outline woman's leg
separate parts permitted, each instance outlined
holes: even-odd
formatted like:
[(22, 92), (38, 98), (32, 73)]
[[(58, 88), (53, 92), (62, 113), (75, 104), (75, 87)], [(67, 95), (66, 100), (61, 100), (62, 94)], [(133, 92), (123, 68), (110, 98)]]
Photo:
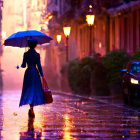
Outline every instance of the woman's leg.
[(30, 109), (34, 110), (33, 109), (33, 105), (31, 104), (30, 104)]
[(29, 118), (30, 117), (34, 118), (35, 116), (33, 109), (33, 105), (30, 104), (29, 114)]

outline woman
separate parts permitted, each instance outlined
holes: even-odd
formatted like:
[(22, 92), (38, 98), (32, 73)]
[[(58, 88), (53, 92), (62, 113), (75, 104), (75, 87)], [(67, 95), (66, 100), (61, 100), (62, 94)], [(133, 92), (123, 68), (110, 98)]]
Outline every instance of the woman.
[(23, 84), (22, 93), (20, 102), (19, 106), (25, 105), (29, 104), (30, 105), (29, 114), (28, 112), (29, 117), (30, 117), (34, 118), (35, 116), (33, 108), (36, 104), (37, 105), (45, 104), (45, 99), (43, 91), (41, 82), (40, 75), (43, 77), (44, 76), (41, 65), (40, 60), (40, 54), (35, 51), (35, 47), (37, 46), (38, 42), (36, 39), (32, 39), (28, 40), (28, 45), (30, 49), (28, 51), (24, 53), (23, 62), (21, 66), (23, 68), (25, 68), (27, 63), (27, 68), (25, 72)]

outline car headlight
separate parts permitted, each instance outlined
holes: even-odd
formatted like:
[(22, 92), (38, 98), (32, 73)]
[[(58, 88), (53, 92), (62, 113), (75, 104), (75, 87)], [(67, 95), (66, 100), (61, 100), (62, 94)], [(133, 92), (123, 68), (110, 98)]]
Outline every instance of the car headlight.
[(131, 83), (134, 84), (139, 84), (139, 81), (133, 78), (131, 78)]

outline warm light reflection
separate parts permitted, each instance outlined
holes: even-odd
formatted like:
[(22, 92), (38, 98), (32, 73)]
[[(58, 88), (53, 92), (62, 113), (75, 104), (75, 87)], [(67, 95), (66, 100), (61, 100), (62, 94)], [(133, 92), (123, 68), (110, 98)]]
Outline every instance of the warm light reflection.
[[(17, 113), (18, 107), (17, 103), (19, 102), (12, 102), (12, 107), (10, 104), (12, 99), (15, 98), (19, 97), (19, 94), (17, 94), (16, 90), (13, 95), (12, 91), (11, 93), (9, 92), (5, 92), (5, 95), (4, 93), (2, 102), (3, 106), (3, 120), (2, 135), (4, 140), (11, 140), (11, 136), (12, 134), (12, 139), (17, 140), (21, 139), (20, 138), (19, 131), (20, 133), (20, 128), (18, 124), (20, 123), (22, 125), (24, 125), (22, 124), (28, 121), (23, 121), (22, 119), (19, 123), (18, 117), (19, 119), (19, 114)], [(16, 116), (13, 114), (17, 114)], [(10, 93), (10, 97), (9, 95)], [(16, 112), (13, 112), (14, 111)]]
[(74, 139), (71, 135), (72, 122), (71, 124), (70, 119), (68, 115), (69, 114), (64, 114), (63, 119), (64, 117), (64, 138), (63, 136), (64, 140), (71, 140), (73, 138)]
[(99, 48), (102, 48), (102, 44), (103, 43), (99, 42)]
[[(3, 115), (1, 119), (3, 119), (1, 131), (1, 134), (3, 138), (3, 140), (20, 140), (21, 138), (20, 139), (22, 132), (27, 134), (28, 128), (28, 111), (29, 107), (28, 105), (23, 107), (19, 108), (19, 103), (23, 81), (23, 78), (25, 70), (20, 67), (19, 69), (16, 69), (16, 64), (21, 65), (25, 48), (21, 48), (9, 46), (7, 47), (3, 47), (3, 55), (1, 59), (1, 66), (3, 70), (2, 76), (3, 80), (3, 88), (5, 92), (4, 93), (2, 99), (2, 109)], [(29, 30), (32, 29), (36, 29), (36, 31), (41, 24), (40, 19), (40, 12), (32, 11), (31, 1), (23, 0), (4, 0), (4, 7), (2, 13), (3, 13), (2, 28), (2, 38), (3, 40), (15, 32), (28, 29), (26, 28), (27, 26)], [(33, 124), (39, 134), (42, 135), (42, 127), (44, 124), (43, 110), (41, 113), (40, 110), (42, 110), (42, 106), (39, 107), (38, 108), (37, 106), (38, 110), (37, 112), (35, 107), (35, 112), (36, 116), (35, 121)], [(38, 0), (32, 0), (33, 4), (33, 6), (38, 6), (37, 3)], [(41, 59), (44, 60), (45, 54), (41, 55)], [(34, 137), (36, 137), (36, 133)]]
[[(36, 138), (37, 138), (37, 136), (41, 137), (42, 135), (42, 129), (45, 124), (46, 120), (45, 120), (43, 112), (44, 108), (43, 106), (39, 106), (34, 108), (36, 117), (34, 118), (36, 119), (29, 119), (28, 116), (28, 112), (29, 106), (24, 106), (20, 108), (19, 107), (18, 105), (21, 94), (21, 91), (19, 90), (14, 90), (14, 93), (13, 91), (9, 91), (5, 92), (2, 99), (3, 109), (3, 122), (1, 135), (2, 135), (4, 140), (11, 140), (11, 136), (12, 136), (12, 140), (18, 140), (23, 139), (29, 135), (30, 137), (30, 133), (28, 132), (34, 132), (33, 136), (31, 137)], [(46, 111), (46, 106), (45, 109)], [(12, 103), (12, 107), (11, 105)]]

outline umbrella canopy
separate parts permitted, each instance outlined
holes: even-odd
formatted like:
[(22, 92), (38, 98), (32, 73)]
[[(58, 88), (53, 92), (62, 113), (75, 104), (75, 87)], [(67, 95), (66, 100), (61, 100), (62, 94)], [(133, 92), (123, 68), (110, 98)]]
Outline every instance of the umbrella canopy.
[(29, 30), (25, 31), (20, 31), (16, 33), (15, 33), (10, 36), (4, 41), (4, 45), (7, 46), (22, 47), (27, 47), (27, 45), (28, 39), (32, 38), (33, 39), (37, 39), (39, 44), (49, 43), (52, 39), (52, 38), (43, 33), (39, 31), (33, 30)]

